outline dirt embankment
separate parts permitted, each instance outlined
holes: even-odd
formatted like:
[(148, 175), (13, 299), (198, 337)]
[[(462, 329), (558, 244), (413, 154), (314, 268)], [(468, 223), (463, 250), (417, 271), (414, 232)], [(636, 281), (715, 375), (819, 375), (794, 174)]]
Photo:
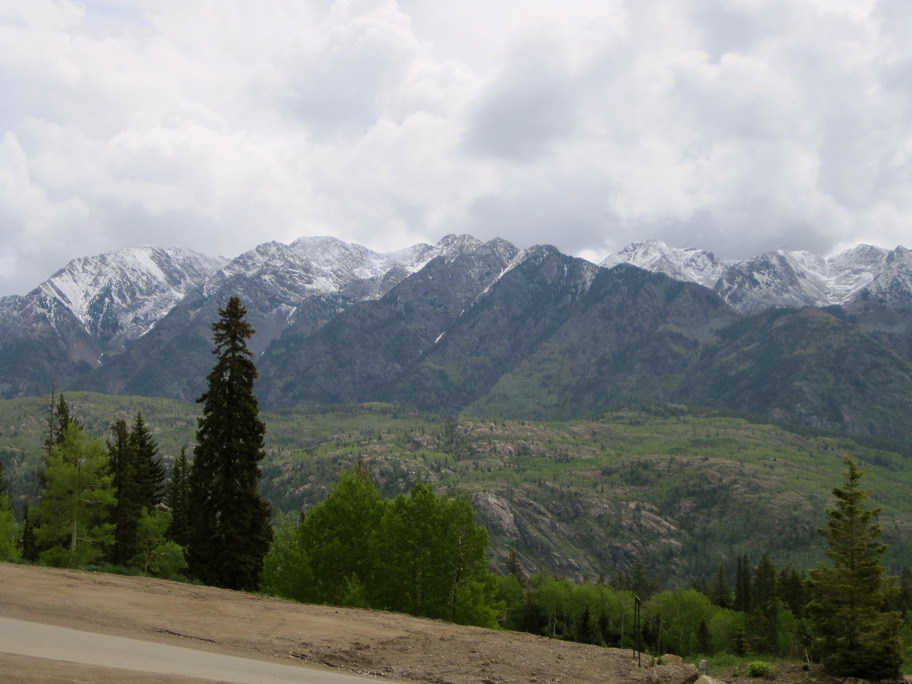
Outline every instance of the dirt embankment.
[[(281, 662), (298, 661), (312, 665), (402, 681), (462, 684), (541, 684), (552, 683), (659, 682), (674, 684), (691, 680), (696, 673), (694, 666), (639, 667), (629, 650), (608, 649), (547, 639), (531, 635), (464, 627), (389, 613), (298, 604), (251, 594), (151, 579), (6, 564), (0, 564), (0, 615), (103, 633)], [(199, 681), (62, 664), (0, 653), (0, 670), (8, 681), (74, 682), (78, 681), (137, 682), (143, 684)]]

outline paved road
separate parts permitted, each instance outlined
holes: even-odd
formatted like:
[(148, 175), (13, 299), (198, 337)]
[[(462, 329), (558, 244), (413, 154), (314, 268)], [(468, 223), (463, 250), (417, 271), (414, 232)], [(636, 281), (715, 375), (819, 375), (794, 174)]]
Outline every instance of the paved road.
[(286, 665), (107, 635), (0, 617), (0, 652), (104, 667), (119, 668), (150, 673), (212, 679), (217, 681), (245, 684), (365, 684), (379, 680), (352, 675), (316, 670), (301, 666)]

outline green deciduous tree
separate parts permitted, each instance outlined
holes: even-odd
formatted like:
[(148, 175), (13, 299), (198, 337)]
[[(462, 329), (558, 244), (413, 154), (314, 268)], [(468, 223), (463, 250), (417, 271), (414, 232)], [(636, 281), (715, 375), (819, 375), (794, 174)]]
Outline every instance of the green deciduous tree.
[(886, 548), (880, 541), (881, 530), (876, 521), (880, 509), (867, 507), (868, 493), (860, 487), (862, 473), (852, 459), (846, 458), (843, 486), (832, 490), (836, 500), (835, 508), (827, 510), (827, 527), (818, 531), (827, 541), (828, 564), (820, 564), (810, 572), (811, 601), (808, 606), (819, 652), (828, 671), (837, 676), (850, 676), (876, 680), (897, 678), (902, 661), (902, 655), (899, 633), (901, 623), (900, 614), (887, 609), (888, 601), (895, 591), (894, 577), (886, 577), (881, 558)]
[(130, 560), (130, 565), (141, 569), (143, 573), (167, 578), (182, 572), (187, 566), (183, 547), (167, 538), (167, 531), (171, 522), (171, 512), (161, 510), (149, 510), (142, 508), (136, 531), (136, 544), (137, 552)]
[(323, 603), (336, 604), (344, 603), (349, 589), (357, 590), (371, 582), (376, 559), (371, 548), (372, 538), (379, 528), (385, 505), (369, 474), (359, 462), (351, 471), (343, 470), (324, 501), (314, 506), (303, 519), (299, 532), (303, 549), (310, 559), (312, 574), (312, 600)]
[(378, 566), (370, 590), (381, 607), (420, 616), (444, 619), (458, 623), (495, 626), (498, 609), (494, 604), (497, 587), (496, 579), (488, 569), (484, 553), (488, 543), (487, 529), (475, 525), (473, 509), (464, 495), (437, 497), (430, 485), (416, 484), (407, 495), (399, 495), (385, 511), (374, 545)]
[(270, 595), (288, 598), (302, 602), (314, 601), (314, 583), (309, 556), (301, 542), (298, 527), (293, 517), (288, 514), (279, 518), (269, 552), (264, 561), (263, 579), (261, 585), (261, 591)]
[(109, 522), (109, 514), (116, 501), (111, 477), (108, 471), (108, 458), (101, 440), (86, 440), (81, 427), (71, 422), (62, 430), (60, 443), (52, 448), (45, 473), (45, 485), (41, 500), (33, 510), (35, 540), (46, 549), (40, 553), (40, 561), (53, 565), (73, 567), (93, 562), (102, 557), (107, 546), (113, 543), (114, 524)]
[(203, 416), (199, 419), (193, 465), (190, 474), (190, 492), (189, 571), (195, 577), (209, 584), (236, 589), (252, 590), (257, 588), (271, 537), (269, 506), (259, 493), (260, 462), (264, 456), (265, 426), (259, 418), (258, 404), (252, 388), (258, 373), (246, 343), (255, 331), (245, 320), (246, 310), (237, 297), (232, 297), (213, 326), (216, 362), (207, 379), (208, 389), (197, 401), (203, 405)]

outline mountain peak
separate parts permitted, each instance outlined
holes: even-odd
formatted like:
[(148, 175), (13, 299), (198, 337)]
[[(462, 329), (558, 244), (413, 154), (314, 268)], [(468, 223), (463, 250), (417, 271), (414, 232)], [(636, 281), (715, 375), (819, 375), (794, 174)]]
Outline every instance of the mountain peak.
[(604, 259), (599, 265), (610, 268), (622, 263), (627, 263), (651, 271), (664, 274), (675, 279), (698, 283), (707, 287), (712, 287), (722, 275), (726, 264), (716, 258), (712, 252), (694, 248), (673, 248), (660, 240), (652, 238), (647, 240), (633, 242), (624, 247), (621, 251)]

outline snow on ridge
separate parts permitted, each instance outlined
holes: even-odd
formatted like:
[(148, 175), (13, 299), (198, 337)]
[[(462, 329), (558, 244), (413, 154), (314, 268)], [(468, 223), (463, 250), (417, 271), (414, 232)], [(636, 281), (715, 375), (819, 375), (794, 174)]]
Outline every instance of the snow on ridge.
[(159, 306), (167, 306), (169, 302), (177, 303), (192, 287), (216, 270), (221, 261), (186, 249), (178, 248), (165, 249), (146, 246), (126, 248), (113, 252), (74, 259), (63, 268), (38, 286), (36, 290), (56, 299), (69, 309), (83, 324), (90, 325), (92, 306), (98, 306), (99, 298), (108, 298), (125, 306), (131, 304), (121, 299), (156, 299)]
[(712, 252), (693, 248), (682, 249), (670, 247), (660, 240), (649, 239), (631, 243), (618, 252), (605, 258), (598, 265), (607, 268), (626, 263), (684, 281), (695, 282), (715, 290), (737, 308), (754, 310), (777, 305), (805, 305), (824, 306), (845, 304), (874, 283), (885, 270), (891, 255), (905, 248), (899, 247), (892, 251), (869, 245), (859, 245), (832, 256), (824, 258), (804, 250), (781, 249), (748, 259), (727, 261), (717, 259)]

